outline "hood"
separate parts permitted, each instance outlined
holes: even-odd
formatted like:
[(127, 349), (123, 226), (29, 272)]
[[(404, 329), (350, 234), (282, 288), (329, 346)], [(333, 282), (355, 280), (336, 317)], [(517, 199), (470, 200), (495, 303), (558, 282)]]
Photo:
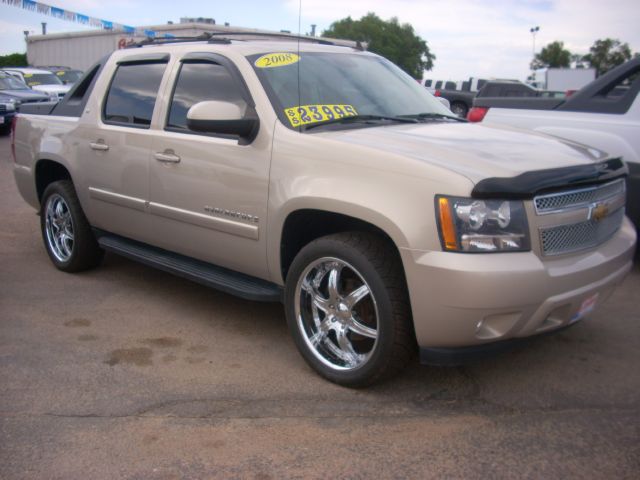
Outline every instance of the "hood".
[(465, 123), (426, 123), (365, 128), (326, 132), (319, 134), (330, 136), (332, 140), (388, 152), (431, 164), (453, 171), (466, 177), (475, 183), (489, 177), (512, 177), (530, 171), (589, 164), (604, 160), (608, 156), (602, 151), (564, 140), (532, 132), (499, 126)]
[(63, 94), (67, 93), (71, 87), (70, 85), (58, 85), (53, 84), (49, 85), (36, 85), (32, 87), (34, 90), (48, 93)]
[(0, 95), (2, 95), (16, 99), (24, 102), (27, 101), (41, 101), (49, 100), (49, 96), (39, 92), (36, 92), (30, 89), (22, 89), (20, 90), (0, 90)]

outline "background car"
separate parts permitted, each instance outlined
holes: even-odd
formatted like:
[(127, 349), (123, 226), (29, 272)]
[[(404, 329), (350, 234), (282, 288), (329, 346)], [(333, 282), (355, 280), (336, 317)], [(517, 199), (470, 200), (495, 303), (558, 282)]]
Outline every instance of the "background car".
[(425, 80), (425, 88), (438, 97), (448, 99), (451, 111), (461, 118), (466, 118), (469, 111), (473, 107), (473, 102), (476, 97), (531, 97), (564, 98), (566, 93), (537, 90), (517, 80), (489, 80), (470, 77), (469, 80), (455, 82), (451, 81), (438, 81), (434, 83), (430, 80)]
[(64, 66), (44, 66), (40, 67), (36, 67), (39, 69), (49, 71), (58, 77), (63, 83), (63, 84), (72, 86), (74, 84), (81, 78), (84, 72), (83, 71)]
[(8, 132), (10, 128), (11, 123), (16, 112), (16, 100), (12, 97), (0, 94), (0, 134), (4, 134)]
[(53, 100), (53, 96), (59, 100), (70, 90), (71, 86), (63, 83), (61, 79), (50, 71), (32, 68), (4, 68), (3, 71), (23, 81), (26, 85), (34, 90), (40, 91), (49, 95)]
[(55, 94), (46, 94), (42, 92), (35, 91), (30, 88), (23, 82), (17, 78), (4, 72), (0, 71), (0, 94), (3, 96), (14, 100), (16, 109), (18, 109), (21, 104), (58, 101), (58, 96)]

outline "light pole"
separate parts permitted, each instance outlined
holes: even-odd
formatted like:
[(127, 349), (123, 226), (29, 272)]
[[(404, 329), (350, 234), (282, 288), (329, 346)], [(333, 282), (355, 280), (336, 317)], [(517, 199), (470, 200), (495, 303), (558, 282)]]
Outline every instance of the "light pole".
[(530, 28), (530, 32), (532, 35), (533, 43), (532, 54), (535, 60), (535, 38), (537, 33), (540, 29), (539, 25), (534, 27)]

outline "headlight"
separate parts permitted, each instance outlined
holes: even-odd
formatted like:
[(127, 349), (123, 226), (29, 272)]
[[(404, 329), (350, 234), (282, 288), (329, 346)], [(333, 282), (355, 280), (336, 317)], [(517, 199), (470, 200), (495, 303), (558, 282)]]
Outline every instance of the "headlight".
[(523, 201), (493, 200), (481, 200), (468, 198), (436, 196), (436, 204), (441, 242), (445, 251), (469, 252), (489, 252), (528, 251), (530, 247), (528, 224)]
[(15, 110), (15, 102), (11, 100), (10, 100), (6, 102), (8, 103), (1, 103), (4, 105), (7, 112), (10, 112)]
[(49, 95), (49, 100), (54, 102), (58, 102), (59, 100), (58, 94), (52, 93), (50, 94)]

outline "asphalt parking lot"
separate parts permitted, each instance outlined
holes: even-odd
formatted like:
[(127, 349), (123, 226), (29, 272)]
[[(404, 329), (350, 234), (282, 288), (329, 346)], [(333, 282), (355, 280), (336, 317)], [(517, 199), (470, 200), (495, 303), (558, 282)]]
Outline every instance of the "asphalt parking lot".
[(307, 367), (288, 336), (282, 306), (240, 300), (109, 254), (100, 269), (77, 275), (62, 274), (52, 266), (41, 243), (38, 216), (19, 196), (13, 182), (8, 136), (0, 139), (0, 478), (103, 479), (254, 478), (638, 478), (640, 470), (640, 304), (640, 270), (638, 266), (603, 307), (590, 318), (561, 333), (532, 341), (526, 348), (460, 368), (430, 368), (413, 365), (397, 380), (366, 390), (353, 391), (325, 382)]

